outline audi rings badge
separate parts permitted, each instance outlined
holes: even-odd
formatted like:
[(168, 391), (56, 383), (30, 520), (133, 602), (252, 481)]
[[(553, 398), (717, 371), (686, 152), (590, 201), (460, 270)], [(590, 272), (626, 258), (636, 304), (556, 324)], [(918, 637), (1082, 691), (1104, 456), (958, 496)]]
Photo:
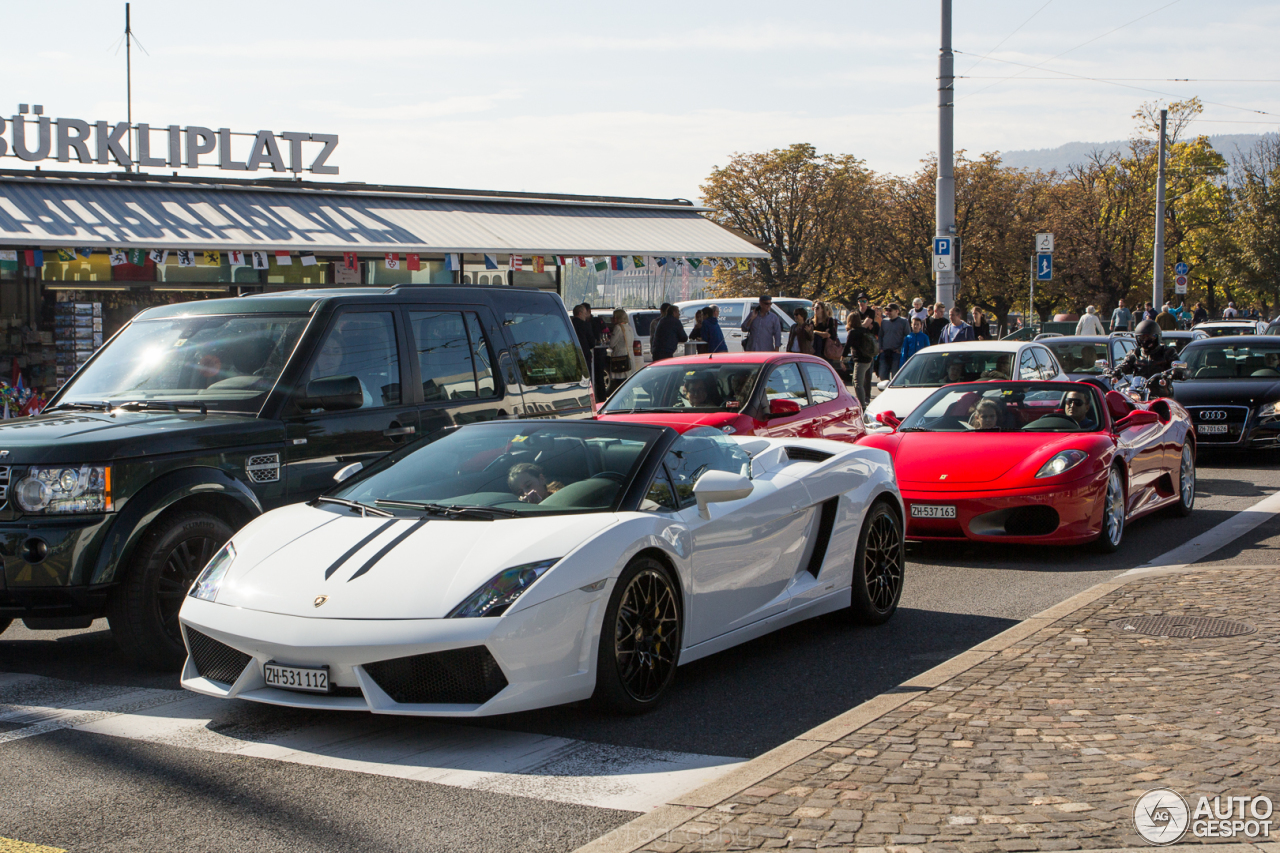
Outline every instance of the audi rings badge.
[(1199, 414), (1200, 419), (1206, 421), (1219, 421), (1226, 420), (1228, 416), (1227, 412), (1223, 410), (1209, 410), (1205, 411), (1201, 411)]

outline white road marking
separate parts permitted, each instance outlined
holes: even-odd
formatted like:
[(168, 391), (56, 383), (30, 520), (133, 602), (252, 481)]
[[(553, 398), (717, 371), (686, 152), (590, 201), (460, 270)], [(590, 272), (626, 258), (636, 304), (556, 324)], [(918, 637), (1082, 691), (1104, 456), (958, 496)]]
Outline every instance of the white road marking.
[(1280, 513), (1280, 492), (1278, 492), (1235, 514), (1203, 534), (1155, 558), (1143, 565), (1123, 573), (1119, 577), (1143, 574), (1156, 569), (1165, 570), (1182, 568), (1195, 563), (1254, 529)]
[[(87, 685), (28, 675), (16, 680), (0, 673), (0, 722), (26, 726), (0, 733), (0, 744), (63, 729), (209, 751), (409, 779), (552, 801), (645, 813), (741, 764), (741, 759), (626, 747), (413, 718), (383, 717), (358, 712), (302, 713), (240, 701), (226, 701), (179, 690), (135, 689)], [(42, 696), (41, 705), (6, 704), (6, 698), (21, 687)]]

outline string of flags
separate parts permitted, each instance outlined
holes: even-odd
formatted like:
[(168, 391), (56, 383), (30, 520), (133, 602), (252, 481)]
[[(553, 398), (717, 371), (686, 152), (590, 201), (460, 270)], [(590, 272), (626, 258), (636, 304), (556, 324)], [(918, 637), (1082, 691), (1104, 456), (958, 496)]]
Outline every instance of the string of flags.
[[(108, 249), (110, 266), (132, 265), (143, 266), (149, 261), (158, 266), (168, 265), (173, 260), (180, 267), (221, 266), (224, 258), (229, 266), (268, 270), (273, 258), (277, 266), (293, 266), (295, 256), (287, 250), (220, 251), (214, 250)], [(703, 267), (754, 274), (756, 268), (755, 261), (745, 258), (620, 255), (595, 256), (531, 255), (528, 270), (542, 274), (548, 266), (591, 268), (598, 272), (646, 268), (652, 261), (661, 269), (672, 263), (677, 269), (685, 265), (697, 271)], [(383, 262), (388, 270), (422, 271), (424, 265), (419, 253), (384, 253)], [(68, 263), (80, 258), (88, 259), (92, 253), (90, 248), (56, 249), (57, 262)], [(22, 250), (26, 267), (42, 267), (45, 262), (45, 251), (38, 249)], [(0, 250), (0, 270), (17, 270), (18, 250)], [(356, 252), (343, 252), (341, 266), (348, 271), (358, 271), (361, 259)], [(445, 271), (463, 270), (461, 253), (445, 253), (444, 258)], [(482, 253), (484, 270), (498, 270), (500, 266), (497, 253)], [(513, 271), (524, 271), (524, 255), (512, 254), (508, 256), (508, 268)], [(297, 257), (301, 266), (315, 266), (318, 260), (313, 252), (303, 251)]]

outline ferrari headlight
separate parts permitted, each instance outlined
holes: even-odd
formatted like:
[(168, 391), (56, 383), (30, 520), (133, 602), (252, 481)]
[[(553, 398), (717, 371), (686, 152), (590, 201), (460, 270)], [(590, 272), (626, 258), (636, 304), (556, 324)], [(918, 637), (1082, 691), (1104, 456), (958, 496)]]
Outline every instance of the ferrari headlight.
[(211, 602), (215, 601), (222, 582), (228, 570), (236, 557), (236, 552), (232, 542), (228, 541), (218, 553), (210, 560), (193, 585), (189, 593), (190, 597)]
[(1057, 476), (1076, 466), (1088, 458), (1088, 454), (1082, 451), (1073, 449), (1060, 452), (1043, 465), (1036, 475), (1036, 479)]
[(449, 613), (447, 618), (497, 617), (503, 614), (537, 579), (562, 558), (557, 558), (524, 564), (504, 570), (488, 581)]
[(107, 512), (112, 509), (111, 466), (80, 465), (76, 466), (42, 466), (29, 468), (24, 478), (13, 487), (13, 497), (22, 512), (54, 514)]

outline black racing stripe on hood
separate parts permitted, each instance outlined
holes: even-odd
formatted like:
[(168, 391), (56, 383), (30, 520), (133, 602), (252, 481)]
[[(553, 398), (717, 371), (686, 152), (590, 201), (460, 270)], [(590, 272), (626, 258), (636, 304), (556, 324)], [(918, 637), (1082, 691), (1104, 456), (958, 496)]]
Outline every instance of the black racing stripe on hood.
[(382, 524), (370, 534), (361, 540), (346, 552), (325, 571), (325, 579), (328, 580), (342, 565), (359, 551), (397, 522), (393, 519)]
[(429, 521), (426, 517), (415, 522), (409, 529), (402, 533), (381, 549), (348, 579), (348, 583), (369, 571), (380, 560)]

